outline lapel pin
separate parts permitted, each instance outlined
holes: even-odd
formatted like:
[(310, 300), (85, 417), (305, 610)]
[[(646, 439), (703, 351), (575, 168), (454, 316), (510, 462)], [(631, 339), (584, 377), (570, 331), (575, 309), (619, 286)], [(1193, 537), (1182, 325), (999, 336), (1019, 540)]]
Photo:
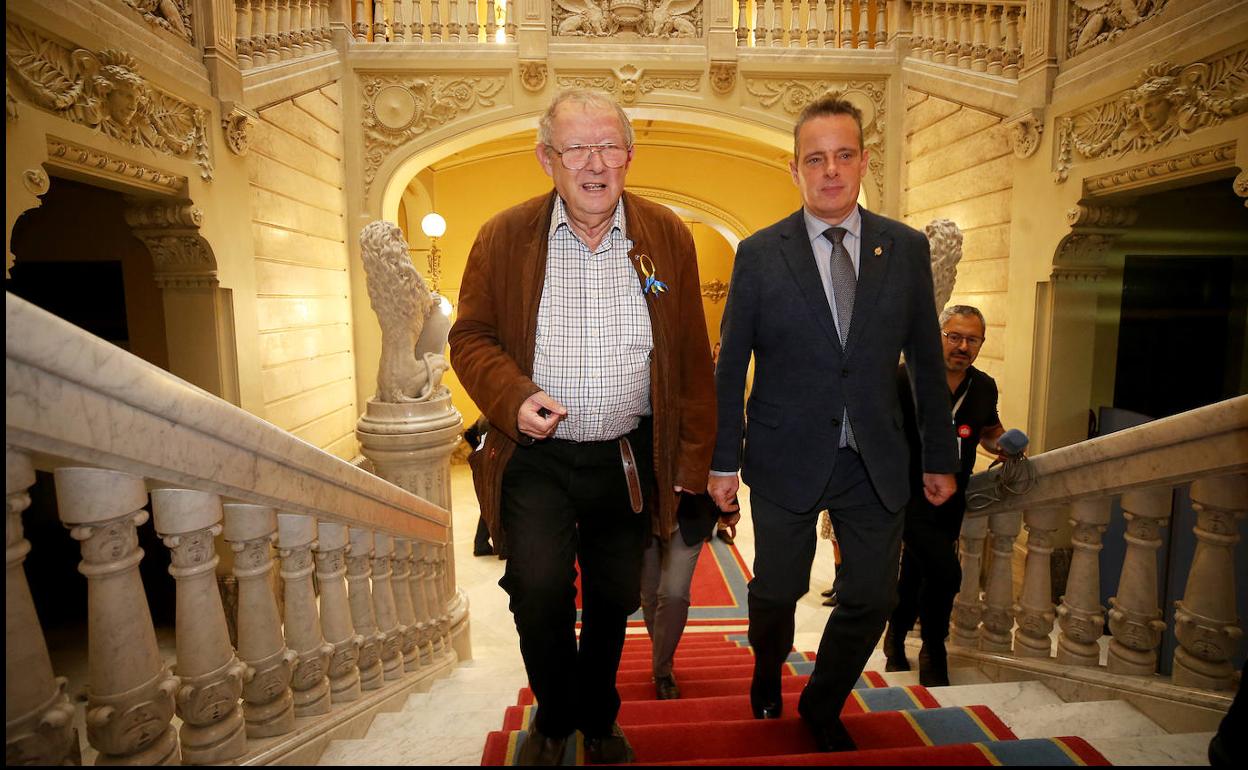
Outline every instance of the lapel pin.
[(882, 247), (878, 246), (874, 248), (874, 252), (873, 252), (876, 257), (881, 256), (883, 252)]

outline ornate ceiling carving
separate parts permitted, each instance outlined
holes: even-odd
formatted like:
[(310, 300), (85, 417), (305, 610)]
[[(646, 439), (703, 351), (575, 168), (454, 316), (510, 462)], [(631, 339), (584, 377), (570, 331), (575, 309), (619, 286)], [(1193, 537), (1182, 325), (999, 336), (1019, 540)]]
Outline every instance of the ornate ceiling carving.
[(211, 181), (213, 173), (206, 133), (207, 112), (202, 108), (152, 87), (139, 72), (136, 60), (128, 53), (111, 49), (98, 52), (71, 48), (9, 22), (6, 26), (6, 55), (7, 73), (33, 103), (69, 121), (87, 126), (114, 140), (193, 162), (199, 166), (202, 179)]
[(551, 0), (551, 35), (562, 37), (616, 37), (635, 38), (639, 37), (665, 39), (702, 37), (703, 0), (608, 0)]

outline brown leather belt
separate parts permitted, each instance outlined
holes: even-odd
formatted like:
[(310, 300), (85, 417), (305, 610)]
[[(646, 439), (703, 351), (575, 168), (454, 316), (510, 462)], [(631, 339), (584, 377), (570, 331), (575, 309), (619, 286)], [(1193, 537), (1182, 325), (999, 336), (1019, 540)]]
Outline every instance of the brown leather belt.
[(643, 499), (641, 485), (636, 460), (631, 445), (627, 437), (618, 438), (621, 460), (627, 484), (631, 506), (634, 513), (641, 513), (643, 506)]

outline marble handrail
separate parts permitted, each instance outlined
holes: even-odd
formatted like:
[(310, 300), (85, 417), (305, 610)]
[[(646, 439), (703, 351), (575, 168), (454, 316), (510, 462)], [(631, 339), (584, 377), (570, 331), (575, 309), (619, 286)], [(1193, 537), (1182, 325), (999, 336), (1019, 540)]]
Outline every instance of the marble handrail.
[(327, 453), (250, 414), (6, 292), (6, 443), (31, 452), (37, 468), (49, 468), (69, 462), (114, 469), (173, 486), (212, 492), (223, 497), (387, 533), (397, 537), (439, 544), (449, 543), (450, 515), (446, 510)]

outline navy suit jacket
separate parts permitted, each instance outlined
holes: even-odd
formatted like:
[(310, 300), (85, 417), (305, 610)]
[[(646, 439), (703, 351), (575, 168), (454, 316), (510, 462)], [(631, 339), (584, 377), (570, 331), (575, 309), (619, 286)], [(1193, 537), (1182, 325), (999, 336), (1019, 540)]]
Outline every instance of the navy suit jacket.
[[(895, 379), (900, 355), (904, 353), (912, 379), (925, 473), (955, 473), (958, 464), (932, 280), (928, 240), (921, 232), (863, 209), (859, 275), (848, 340), (843, 349), (816, 266), (801, 210), (742, 241), (737, 251), (721, 329), (721, 349), (716, 372), (718, 403), (718, 436), (711, 467), (719, 472), (739, 470), (750, 490), (787, 509), (806, 513), (818, 503), (835, 469), (842, 416), (847, 409), (858, 448), (876, 492), (888, 511), (899, 511), (910, 496), (909, 453)], [(745, 377), (751, 354), (755, 357), (754, 380), (748, 403), (743, 405)]]

